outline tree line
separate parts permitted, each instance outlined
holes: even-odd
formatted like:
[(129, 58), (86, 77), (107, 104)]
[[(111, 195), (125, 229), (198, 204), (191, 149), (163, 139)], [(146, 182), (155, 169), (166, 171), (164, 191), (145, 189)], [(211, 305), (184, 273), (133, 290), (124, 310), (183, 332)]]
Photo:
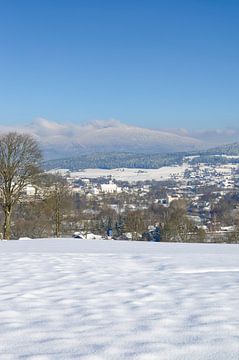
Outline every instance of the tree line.
[(165, 166), (178, 165), (182, 164), (183, 160), (183, 153), (165, 154), (146, 154), (122, 152), (113, 152), (109, 153), (103, 153), (83, 154), (80, 156), (72, 158), (51, 160), (43, 162), (43, 167), (45, 170), (61, 168), (68, 169), (71, 171), (78, 171), (79, 169), (92, 168), (110, 169), (115, 168), (131, 168), (152, 169), (156, 169)]
[[(54, 221), (53, 221), (55, 229), (54, 234), (59, 237), (60, 231), (61, 214), (60, 210), (68, 195), (67, 187), (63, 179), (57, 177), (43, 175), (41, 168), (42, 154), (39, 146), (36, 140), (31, 136), (27, 134), (23, 134), (12, 132), (0, 136), (0, 201), (3, 224), (2, 237), (7, 240), (11, 238), (14, 233), (12, 230), (12, 224), (15, 224), (15, 232), (19, 222), (19, 218), (24, 215), (32, 224), (34, 228), (35, 219), (31, 219), (39, 206), (43, 209), (48, 217), (50, 216), (50, 211), (53, 215)], [(37, 187), (46, 189), (45, 193), (40, 196), (35, 195), (34, 201), (26, 202), (22, 201), (22, 194), (28, 185), (35, 185)]]

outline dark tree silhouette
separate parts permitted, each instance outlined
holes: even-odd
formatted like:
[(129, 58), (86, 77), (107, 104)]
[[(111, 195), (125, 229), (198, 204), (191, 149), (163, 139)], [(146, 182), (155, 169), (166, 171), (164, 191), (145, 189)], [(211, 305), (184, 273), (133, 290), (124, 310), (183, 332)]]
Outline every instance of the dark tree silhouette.
[(0, 136), (0, 192), (1, 204), (4, 215), (3, 238), (10, 239), (11, 235), (11, 219), (13, 210), (20, 198), (22, 192), (27, 185), (33, 183), (35, 176), (40, 172), (39, 163), (41, 159), (41, 152), (37, 142), (29, 134), (20, 134), (15, 132), (11, 132)]

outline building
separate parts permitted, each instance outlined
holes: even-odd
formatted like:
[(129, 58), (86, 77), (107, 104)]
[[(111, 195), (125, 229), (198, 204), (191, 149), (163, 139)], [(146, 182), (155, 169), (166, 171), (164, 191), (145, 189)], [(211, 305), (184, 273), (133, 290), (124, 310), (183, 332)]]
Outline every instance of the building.
[(110, 184), (101, 184), (101, 192), (110, 194), (111, 193), (120, 193), (122, 190), (120, 186), (119, 188), (116, 184), (112, 183), (108, 183)]

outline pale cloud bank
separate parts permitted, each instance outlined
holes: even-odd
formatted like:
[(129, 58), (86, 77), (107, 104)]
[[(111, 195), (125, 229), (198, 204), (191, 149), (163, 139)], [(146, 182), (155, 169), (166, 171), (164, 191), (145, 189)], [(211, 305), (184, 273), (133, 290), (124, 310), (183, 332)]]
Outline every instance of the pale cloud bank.
[(187, 129), (162, 129), (158, 130), (139, 127), (125, 124), (115, 119), (107, 120), (97, 120), (87, 123), (82, 124), (68, 123), (60, 123), (42, 118), (38, 118), (29, 125), (15, 126), (0, 125), (0, 132), (17, 131), (30, 133), (39, 141), (47, 157), (72, 156), (85, 152), (101, 151), (115, 151), (158, 152), (189, 151), (199, 149), (208, 148), (217, 145), (239, 141), (239, 129), (228, 128), (226, 129), (208, 129), (191, 131)]

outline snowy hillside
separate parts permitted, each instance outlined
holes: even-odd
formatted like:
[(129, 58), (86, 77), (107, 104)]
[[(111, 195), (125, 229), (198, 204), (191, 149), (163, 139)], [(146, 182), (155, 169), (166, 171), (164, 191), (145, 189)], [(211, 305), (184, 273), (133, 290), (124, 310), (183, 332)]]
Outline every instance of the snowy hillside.
[(238, 281), (239, 267), (239, 245), (166, 244), (158, 243), (103, 241), (89, 241), (65, 239), (58, 240), (46, 239), (44, 240), (0, 241), (0, 316), (1, 320), (0, 335), (0, 358), (5, 360), (12, 359), (39, 359), (126, 360), (130, 359), (145, 360), (226, 360), (239, 358), (239, 285)]
[[(190, 151), (204, 147), (203, 142), (190, 136), (179, 134), (175, 134), (165, 130), (157, 130), (128, 125), (116, 120), (100, 120), (82, 124), (72, 124), (68, 123), (64, 124), (40, 118), (35, 120), (31, 125), (24, 126), (19, 130), (33, 134), (41, 145), (46, 159), (51, 159), (77, 156), (83, 153), (100, 152), (124, 151), (141, 152), (155, 152), (164, 153), (178, 151)], [(0, 126), (0, 133), (7, 130), (8, 128)], [(15, 128), (9, 127), (9, 130), (13, 130)]]

